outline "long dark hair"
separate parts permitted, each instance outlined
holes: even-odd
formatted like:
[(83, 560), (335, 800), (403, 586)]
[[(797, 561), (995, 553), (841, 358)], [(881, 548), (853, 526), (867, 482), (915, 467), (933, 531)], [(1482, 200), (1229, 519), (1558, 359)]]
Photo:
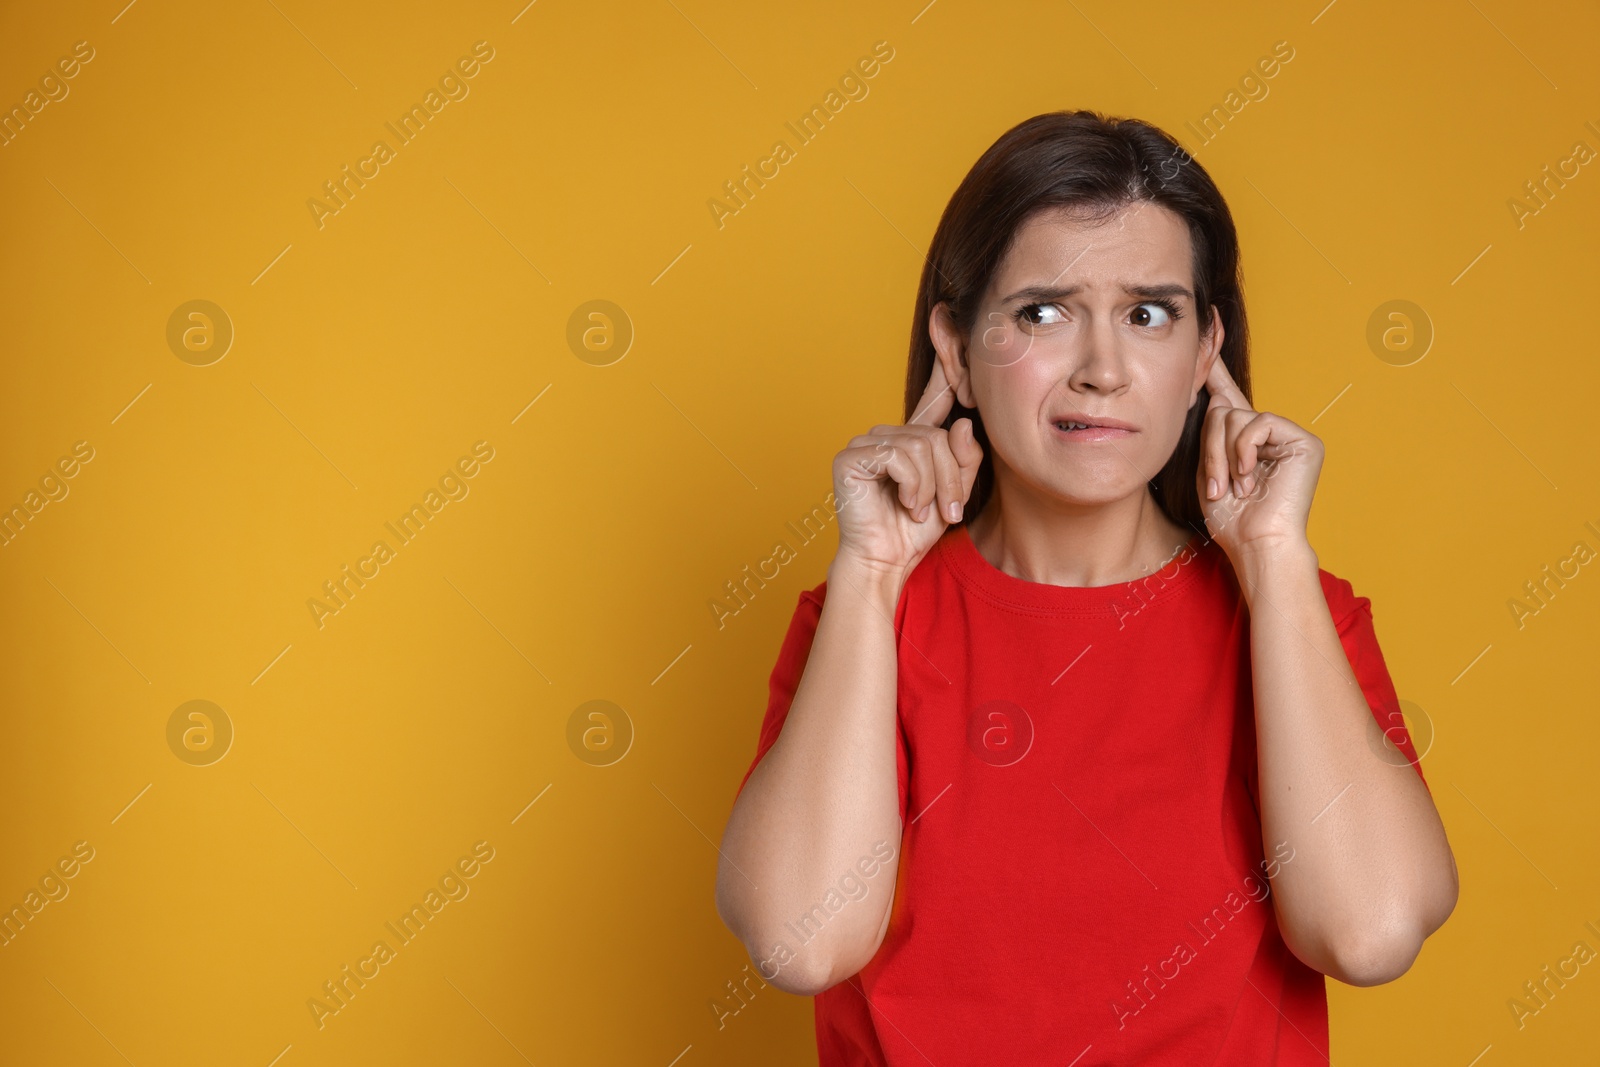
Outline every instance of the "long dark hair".
[[(1065, 207), (1091, 215), (1108, 215), (1129, 202), (1149, 201), (1169, 208), (1186, 222), (1191, 237), (1196, 311), (1204, 333), (1214, 304), (1225, 331), (1220, 357), (1245, 396), (1251, 398), (1248, 358), (1248, 336), (1237, 235), (1227, 204), (1207, 173), (1172, 137), (1141, 120), (1109, 118), (1089, 109), (1041, 114), (1016, 125), (997, 140), (972, 167), (948, 203), (935, 232), (920, 281), (912, 327), (905, 396), (905, 421), (912, 417), (930, 379), (936, 354), (929, 330), (929, 314), (938, 303), (946, 302), (956, 327), (969, 340), (984, 293), (1020, 226), (1040, 210)], [(1170, 459), (1148, 485), (1160, 509), (1174, 522), (1202, 533), (1206, 528), (1196, 489), (1200, 433), (1210, 394), (1203, 386)], [(985, 454), (962, 520), (978, 515), (994, 490), (994, 477), (989, 442), (979, 413), (956, 400), (942, 425), (946, 428), (968, 416)]]

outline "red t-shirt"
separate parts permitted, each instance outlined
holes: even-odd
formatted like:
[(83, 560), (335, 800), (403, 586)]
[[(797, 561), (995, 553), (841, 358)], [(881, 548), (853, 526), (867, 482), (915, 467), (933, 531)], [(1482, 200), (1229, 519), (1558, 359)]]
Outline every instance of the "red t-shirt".
[[(1288, 952), (1272, 911), (1270, 878), (1293, 858), (1293, 842), (1263, 848), (1247, 608), (1231, 565), (1220, 546), (1199, 534), (1163, 570), (1132, 582), (1100, 587), (1063, 587), (1018, 579), (987, 562), (962, 524), (947, 531), (910, 575), (895, 612), (898, 654), (897, 764), (903, 833), (892, 915), (881, 947), (859, 973), (814, 997), (820, 1067), (1000, 1064), (1149, 1065), (1237, 1064), (1326, 1067), (1329, 1043), (1324, 976)], [(1373, 628), (1369, 599), (1355, 596), (1348, 582), (1321, 570), (1321, 585), (1347, 658), (1379, 723), (1422, 775)], [(777, 738), (803, 671), (826, 593), (826, 582), (802, 594), (770, 679), (770, 699), (750, 773)], [(871, 878), (869, 893), (889, 888)]]

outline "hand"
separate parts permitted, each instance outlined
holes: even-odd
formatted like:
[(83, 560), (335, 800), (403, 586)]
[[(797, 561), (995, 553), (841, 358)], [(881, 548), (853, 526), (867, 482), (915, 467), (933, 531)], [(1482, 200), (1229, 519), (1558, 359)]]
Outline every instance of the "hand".
[(856, 437), (834, 458), (833, 473), (839, 520), (839, 558), (857, 562), (902, 582), (952, 522), (957, 521), (970, 495), (983, 455), (968, 417), (958, 420), (948, 432), (940, 426), (954, 404), (954, 391), (945, 378), (942, 365), (935, 359), (932, 375), (912, 420), (904, 425), (879, 425)]
[(1234, 382), (1221, 358), (1217, 358), (1205, 382), (1211, 398), (1201, 431), (1201, 459), (1197, 475), (1198, 490), (1209, 531), (1236, 564), (1244, 555), (1309, 544), (1306, 525), (1324, 454), (1323, 441), (1280, 415), (1255, 411)]

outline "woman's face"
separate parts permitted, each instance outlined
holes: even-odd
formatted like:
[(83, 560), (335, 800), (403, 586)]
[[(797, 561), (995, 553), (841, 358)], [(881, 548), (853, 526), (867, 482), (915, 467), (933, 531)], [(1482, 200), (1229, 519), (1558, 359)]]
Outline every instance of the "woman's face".
[[(963, 404), (980, 411), (1001, 488), (1018, 478), (1035, 492), (1080, 505), (1105, 504), (1142, 491), (1169, 459), (1223, 339), (1219, 318), (1211, 336), (1203, 337), (1194, 297), (1190, 237), (1182, 218), (1168, 208), (1146, 201), (1126, 205), (1102, 222), (1079, 221), (1060, 208), (1043, 211), (1026, 220), (994, 275), (964, 347), (942, 304), (935, 309), (930, 326), (945, 373)], [(1097, 429), (1079, 429), (1069, 423), (1112, 423)]]

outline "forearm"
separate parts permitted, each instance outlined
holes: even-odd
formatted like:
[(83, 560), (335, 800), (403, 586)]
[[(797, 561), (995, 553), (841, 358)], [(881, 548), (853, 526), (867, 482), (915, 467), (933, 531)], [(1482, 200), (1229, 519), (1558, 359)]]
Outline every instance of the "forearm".
[(1341, 980), (1362, 985), (1390, 980), (1406, 970), (1422, 943), (1448, 916), (1456, 897), (1455, 868), (1438, 813), (1418, 774), (1383, 736), (1346, 657), (1320, 585), (1317, 557), (1306, 543), (1244, 560), (1238, 570), (1250, 611), (1263, 847), (1286, 840), (1296, 851), (1275, 877), (1274, 904), (1285, 941), (1305, 963)]
[[(725, 921), (758, 961), (768, 958), (779, 941), (798, 957), (773, 984), (798, 992), (812, 991), (847, 976), (866, 962), (882, 937), (893, 889), (902, 838), (896, 767), (897, 657), (893, 618), (902, 581), (838, 559), (829, 568), (827, 591), (808, 660), (780, 734), (746, 782), (724, 831), (718, 877), (718, 907)], [(828, 917), (820, 932), (802, 943), (787, 925), (808, 914), (851, 871), (868, 887), (866, 894)], [(861, 878), (855, 865), (883, 841), (894, 854), (871, 878)]]

